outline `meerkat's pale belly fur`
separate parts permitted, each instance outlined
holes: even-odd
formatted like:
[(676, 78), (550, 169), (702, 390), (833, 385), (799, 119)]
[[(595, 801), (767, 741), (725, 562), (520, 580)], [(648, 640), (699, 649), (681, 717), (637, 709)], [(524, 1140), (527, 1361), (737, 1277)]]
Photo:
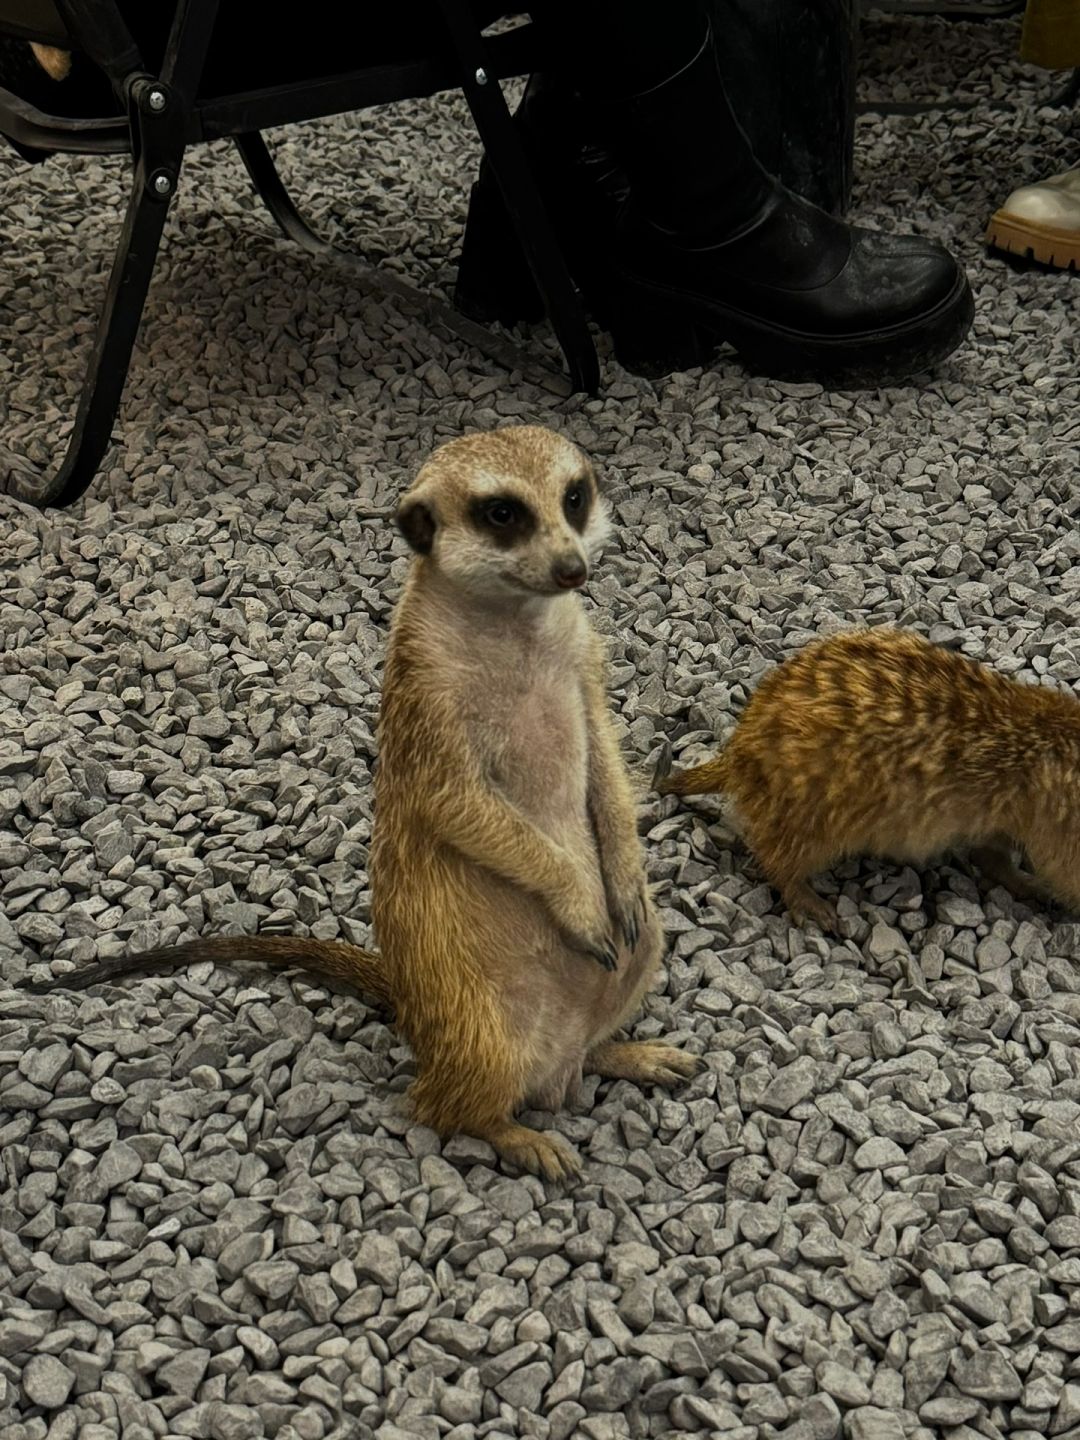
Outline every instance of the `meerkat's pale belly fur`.
[[(441, 934), (454, 933), (462, 944), (434, 976), (424, 965), (425, 995), (409, 981), (410, 958), (434, 941), (432, 918), (388, 885), (376, 886), (378, 942), (389, 967), (400, 1022), (422, 1060), (430, 1020), (444, 1015), (448, 997), (437, 992), (450, 983), (468, 1010), (480, 1014), (519, 1061), (521, 1089), (529, 1104), (558, 1109), (578, 1086), (587, 1052), (615, 1031), (636, 1007), (660, 958), (663, 936), (650, 903), (642, 936), (632, 955), (620, 942), (617, 970), (609, 974), (567, 944), (541, 900), (417, 831), (440, 904), (450, 908)], [(420, 693), (440, 692), (463, 717), (471, 748), (482, 761), (490, 784), (527, 820), (569, 854), (600, 909), (606, 904), (601, 865), (587, 800), (589, 747), (581, 677), (591, 632), (575, 596), (546, 604), (529, 626), (519, 620), (479, 633), (455, 614), (424, 615), (422, 654), (427, 673)], [(378, 814), (395, 803), (388, 791), (408, 778), (407, 766), (384, 754), (372, 862), (373, 873), (386, 873), (393, 859), (381, 842)], [(417, 633), (408, 595), (401, 602), (402, 625)], [(398, 989), (409, 995), (398, 1004)]]
[[(606, 904), (600, 858), (587, 803), (588, 741), (581, 678), (588, 625), (577, 603), (569, 598), (565, 604), (548, 607), (546, 628), (537, 635), (533, 655), (480, 652), (476, 660), (482, 671), (493, 673), (501, 655), (506, 667), (500, 687), (489, 689), (487, 710), (474, 721), (479, 750), (491, 745), (493, 783), (526, 818), (574, 857), (582, 880), (594, 894), (598, 910)], [(619, 1017), (637, 1003), (646, 962), (658, 959), (658, 943), (643, 942), (633, 957), (621, 946), (618, 971), (612, 976), (582, 962), (582, 955), (568, 949), (538, 900), (517, 891), (503, 900), (514, 929), (525, 928), (538, 937), (535, 953), (525, 958), (520, 1009), (510, 1008), (533, 1060), (527, 1084), (530, 1097), (547, 1108), (558, 1108), (580, 1079), (587, 1050), (610, 1033), (613, 1010)], [(547, 985), (537, 987), (537, 972), (546, 970)], [(519, 688), (514, 677), (527, 673), (529, 684)], [(592, 1005), (581, 1005), (591, 991), (595, 998)]]

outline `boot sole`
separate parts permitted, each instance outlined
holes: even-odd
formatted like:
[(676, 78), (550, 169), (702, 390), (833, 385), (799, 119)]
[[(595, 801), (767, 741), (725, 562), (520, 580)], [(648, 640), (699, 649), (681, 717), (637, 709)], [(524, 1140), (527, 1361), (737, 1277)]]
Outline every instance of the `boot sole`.
[(1061, 229), (1028, 220), (1000, 209), (991, 219), (986, 234), (986, 245), (996, 250), (1065, 271), (1080, 272), (1080, 231)]
[(863, 10), (878, 10), (888, 13), (915, 16), (935, 16), (949, 20), (962, 20), (985, 21), (1010, 16), (1024, 10), (1025, 0), (987, 0), (983, 3), (950, 3), (946, 0), (864, 0)]
[(965, 276), (960, 272), (952, 291), (934, 308), (902, 324), (879, 330), (836, 336), (818, 336), (796, 331), (739, 311), (714, 300), (642, 282), (632, 276), (623, 277), (619, 293), (605, 302), (600, 320), (611, 333), (617, 359), (629, 371), (652, 379), (708, 363), (719, 342), (731, 343), (747, 368), (775, 378), (816, 381), (858, 388), (891, 384), (929, 368), (955, 350), (970, 329), (974, 314), (974, 300)]

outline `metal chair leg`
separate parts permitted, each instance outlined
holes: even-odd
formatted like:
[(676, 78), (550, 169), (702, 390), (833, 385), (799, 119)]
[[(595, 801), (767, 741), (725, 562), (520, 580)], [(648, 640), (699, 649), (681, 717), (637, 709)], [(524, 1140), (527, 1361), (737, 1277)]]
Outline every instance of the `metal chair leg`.
[(483, 41), (468, 8), (456, 0), (439, 0), (439, 7), (461, 66), (463, 91), (527, 261), (564, 354), (575, 390), (597, 395), (599, 387), (599, 364), (593, 342), (567, 267), (532, 176), (527, 157), (499, 85), (485, 70)]
[(66, 454), (53, 477), (35, 481), (21, 471), (0, 477), (0, 489), (40, 508), (67, 505), (86, 492), (110, 443), (170, 203), (175, 194), (187, 141), (190, 115), (214, 26), (219, 0), (177, 0), (160, 79), (146, 73), (114, 6), (92, 4), (72, 8), (72, 34), (90, 36), (84, 48), (100, 62), (126, 101), (134, 170), (132, 188)]
[(519, 370), (533, 383), (563, 397), (582, 387), (534, 360), (505, 338), (495, 334), (434, 297), (414, 287), (392, 272), (360, 261), (356, 256), (319, 236), (297, 210), (283, 184), (269, 150), (259, 131), (233, 136), (255, 188), (283, 233), (313, 254), (333, 257), (336, 264), (346, 266), (365, 290), (406, 301), (424, 316), (427, 324), (443, 329), (509, 370)]
[(234, 135), (234, 140), (255, 189), (273, 218), (286, 237), (301, 245), (310, 252), (321, 255), (336, 248), (312, 229), (297, 209), (286, 189), (267, 146), (260, 132), (254, 131)]
[(141, 164), (137, 170), (84, 382), (74, 426), (63, 462), (53, 476), (36, 482), (19, 473), (0, 475), (0, 489), (37, 507), (64, 506), (80, 497), (90, 484), (109, 445), (168, 210), (168, 196), (159, 199), (151, 193)]

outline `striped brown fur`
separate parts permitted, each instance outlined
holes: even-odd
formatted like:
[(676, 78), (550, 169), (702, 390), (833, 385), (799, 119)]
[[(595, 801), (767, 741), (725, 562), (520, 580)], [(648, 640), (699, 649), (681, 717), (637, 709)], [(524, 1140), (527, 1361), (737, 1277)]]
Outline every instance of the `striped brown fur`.
[[(808, 645), (766, 677), (754, 693), (729, 740), (715, 759), (691, 769), (655, 777), (660, 793), (686, 795), (721, 791), (731, 798), (746, 843), (793, 913), (833, 929), (836, 912), (808, 886), (808, 878), (844, 858), (870, 853), (918, 865), (963, 846), (990, 877), (1027, 899), (1080, 908), (1080, 701), (1068, 693), (1018, 682), (910, 632), (882, 628), (843, 633)], [(1023, 847), (1035, 875), (1016, 870), (1010, 847)]]

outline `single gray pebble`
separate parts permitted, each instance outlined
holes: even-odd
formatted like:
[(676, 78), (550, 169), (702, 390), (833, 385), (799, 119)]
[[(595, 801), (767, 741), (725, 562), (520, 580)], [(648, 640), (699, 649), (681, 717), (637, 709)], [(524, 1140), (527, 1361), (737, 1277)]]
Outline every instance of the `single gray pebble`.
[(65, 1404), (76, 1381), (75, 1372), (52, 1355), (37, 1355), (28, 1361), (22, 1372), (22, 1387), (27, 1398), (31, 1403), (50, 1410), (57, 1409)]

